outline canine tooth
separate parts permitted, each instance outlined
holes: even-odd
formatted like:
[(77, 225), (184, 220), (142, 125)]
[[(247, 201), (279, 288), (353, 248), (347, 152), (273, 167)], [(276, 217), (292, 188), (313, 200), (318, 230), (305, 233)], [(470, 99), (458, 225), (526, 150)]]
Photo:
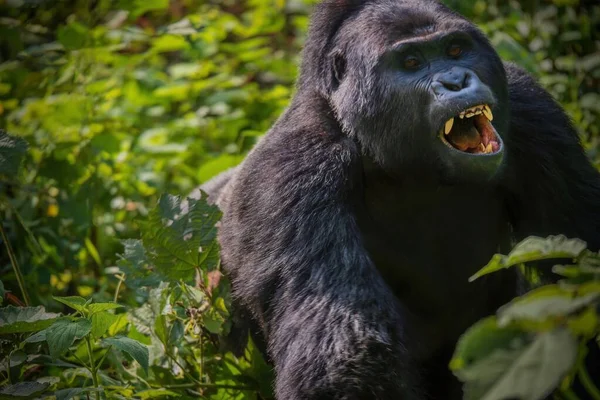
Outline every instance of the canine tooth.
[(486, 150), (485, 146), (481, 143), (480, 142), (479, 150), (482, 150), (480, 151), (485, 152)]
[(487, 153), (491, 153), (492, 151), (492, 144), (490, 143), (486, 146), (485, 151)]
[(454, 118), (451, 118), (445, 123), (444, 132), (447, 136), (450, 132), (454, 123)]
[(493, 115), (491, 109), (487, 106), (486, 105), (483, 111), (484, 114), (489, 121), (492, 121), (493, 119)]

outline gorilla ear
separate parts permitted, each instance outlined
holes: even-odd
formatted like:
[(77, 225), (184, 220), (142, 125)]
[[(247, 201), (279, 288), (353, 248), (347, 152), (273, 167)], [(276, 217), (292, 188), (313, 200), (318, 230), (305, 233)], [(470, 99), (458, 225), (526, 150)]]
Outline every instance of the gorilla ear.
[(332, 55), (332, 86), (333, 90), (337, 89), (337, 88), (344, 77), (346, 72), (346, 59), (340, 50), (335, 50)]

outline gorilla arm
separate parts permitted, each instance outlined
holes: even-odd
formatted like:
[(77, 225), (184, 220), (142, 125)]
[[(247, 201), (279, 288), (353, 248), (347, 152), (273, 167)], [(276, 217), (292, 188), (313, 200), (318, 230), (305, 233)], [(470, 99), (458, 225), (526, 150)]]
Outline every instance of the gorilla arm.
[(251, 153), (233, 179), (220, 234), (223, 261), (232, 280), (236, 298), (251, 312), (267, 339), (269, 355), (276, 368), (276, 393), (278, 399), (419, 399), (405, 382), (416, 382), (410, 370), (399, 305), (366, 254), (351, 209), (354, 186), (360, 183), (359, 161), (354, 142), (339, 132), (315, 123), (316, 128), (297, 129), (285, 116)]
[(600, 250), (600, 175), (585, 155), (577, 134), (564, 110), (526, 72), (512, 64), (505, 64), (508, 78), (511, 113), (509, 133), (505, 141), (507, 145), (505, 180), (510, 194), (509, 207), (517, 241), (529, 235), (545, 236), (559, 234), (580, 238), (588, 242), (589, 249)]

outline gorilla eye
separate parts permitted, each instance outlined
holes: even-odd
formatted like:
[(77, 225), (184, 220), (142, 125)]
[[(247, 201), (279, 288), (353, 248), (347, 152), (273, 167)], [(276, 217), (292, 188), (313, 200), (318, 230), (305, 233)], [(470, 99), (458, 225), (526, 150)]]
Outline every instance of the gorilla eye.
[(447, 54), (452, 57), (457, 57), (461, 55), (463, 50), (462, 50), (461, 46), (457, 44), (454, 44), (450, 46), (447, 51)]
[(406, 57), (403, 62), (403, 67), (406, 69), (415, 69), (420, 66), (420, 62), (417, 57), (411, 56), (407, 57)]

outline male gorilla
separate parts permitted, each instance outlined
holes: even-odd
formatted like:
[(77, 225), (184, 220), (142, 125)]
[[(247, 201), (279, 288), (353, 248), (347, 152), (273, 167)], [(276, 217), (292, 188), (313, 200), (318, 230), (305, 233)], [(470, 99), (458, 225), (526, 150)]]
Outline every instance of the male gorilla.
[(467, 278), (488, 262), (492, 255), (529, 235), (563, 234), (584, 239), (592, 249), (600, 248), (600, 178), (581, 148), (577, 134), (563, 110), (530, 76), (514, 65), (504, 64), (479, 29), (435, 0), (330, 0), (316, 6), (304, 53), (296, 94), (287, 110), (239, 167), (204, 187), (224, 210), (220, 236), (223, 263), (232, 281), (237, 303), (264, 342), (276, 371), (275, 390), (278, 399), (459, 399), (460, 387), (446, 367), (458, 336), (475, 321), (492, 313), (517, 293), (517, 278), (513, 269), (468, 284)]

